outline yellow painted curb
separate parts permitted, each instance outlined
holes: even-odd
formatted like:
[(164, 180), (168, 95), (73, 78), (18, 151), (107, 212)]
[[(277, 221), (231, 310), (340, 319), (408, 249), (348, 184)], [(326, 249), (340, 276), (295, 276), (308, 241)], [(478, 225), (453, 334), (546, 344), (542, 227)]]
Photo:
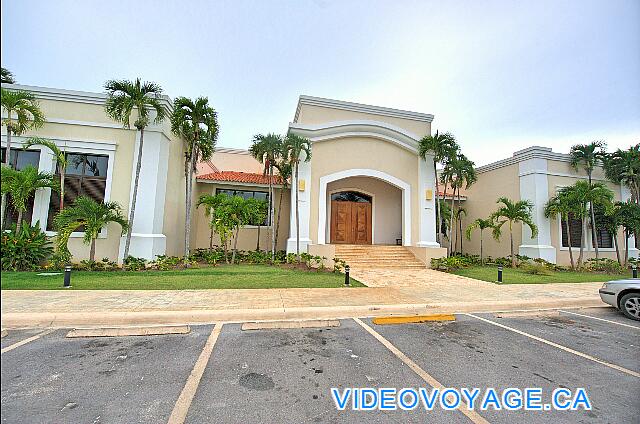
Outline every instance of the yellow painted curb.
[(379, 325), (399, 324), (412, 323), (417, 323), (437, 321), (455, 321), (455, 314), (432, 314), (430, 315), (402, 316), (396, 316), (378, 317), (373, 319), (373, 323)]

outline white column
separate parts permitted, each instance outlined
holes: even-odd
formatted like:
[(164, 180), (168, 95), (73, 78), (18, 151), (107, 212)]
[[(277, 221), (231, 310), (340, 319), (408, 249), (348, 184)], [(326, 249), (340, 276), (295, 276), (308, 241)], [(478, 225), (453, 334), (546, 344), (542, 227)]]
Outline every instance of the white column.
[[(435, 178), (433, 166), (433, 155), (427, 155), (426, 159), (418, 158), (419, 163), (418, 168), (419, 188), (418, 192), (419, 216), (419, 240), (416, 245), (419, 247), (440, 247), (436, 235), (436, 220), (435, 197)], [(431, 199), (427, 201), (427, 191), (431, 189)]]
[[(32, 214), (32, 226), (38, 220), (42, 231), (46, 230), (48, 215), (50, 196), (59, 196), (59, 193), (54, 192), (49, 188), (45, 188), (36, 191), (34, 198), (34, 206)], [(56, 161), (51, 150), (44, 146), (36, 146), (40, 148), (39, 164), (38, 168), (40, 172), (55, 174), (56, 168)]]
[[(638, 258), (640, 252), (635, 246), (635, 238), (633, 234), (629, 238), (629, 257)], [(621, 200), (624, 202), (628, 201), (631, 197), (631, 193), (628, 187), (621, 183), (620, 194), (621, 192)]]
[[(299, 180), (304, 182), (305, 187), (303, 191), (298, 190), (299, 214), (300, 230), (299, 234), (300, 238), (300, 253), (307, 252), (308, 245), (311, 243), (310, 232), (311, 182), (311, 163), (303, 161), (306, 157), (303, 152), (299, 166)], [(287, 253), (296, 253), (296, 202), (296, 191), (295, 168), (292, 177), (291, 192), (290, 225), (290, 235), (287, 241)]]
[[(142, 164), (140, 174), (130, 248), (129, 252), (130, 256), (154, 259), (158, 255), (163, 255), (166, 251), (166, 236), (162, 234), (169, 154), (169, 140), (160, 129), (145, 129), (142, 157)], [(138, 131), (134, 149), (129, 206), (132, 202), (140, 134)], [(125, 239), (124, 235), (121, 239), (119, 258), (122, 259), (124, 252)]]
[(538, 235), (535, 237), (531, 237), (531, 230), (525, 225), (523, 225), (522, 232), (522, 243), (519, 247), (519, 254), (534, 258), (541, 258), (556, 264), (556, 248), (552, 246), (551, 239), (551, 227), (550, 220), (544, 216), (544, 208), (549, 199), (547, 167), (547, 160), (540, 158), (532, 158), (519, 163), (519, 172), (520, 196), (521, 200), (529, 200), (533, 205), (532, 214), (533, 222), (538, 226)]

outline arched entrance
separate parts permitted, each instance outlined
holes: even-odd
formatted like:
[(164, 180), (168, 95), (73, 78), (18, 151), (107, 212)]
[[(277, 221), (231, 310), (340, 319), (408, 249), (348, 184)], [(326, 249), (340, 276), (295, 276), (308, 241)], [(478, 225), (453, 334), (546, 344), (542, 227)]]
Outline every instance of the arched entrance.
[(333, 244), (372, 244), (372, 197), (366, 194), (355, 191), (344, 191), (331, 194), (331, 208), (330, 241)]

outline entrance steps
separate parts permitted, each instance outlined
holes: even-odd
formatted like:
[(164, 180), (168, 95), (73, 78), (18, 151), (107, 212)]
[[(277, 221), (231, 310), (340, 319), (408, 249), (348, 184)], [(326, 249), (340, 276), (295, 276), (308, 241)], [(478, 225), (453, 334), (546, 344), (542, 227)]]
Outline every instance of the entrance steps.
[(408, 249), (403, 246), (383, 245), (344, 245), (335, 245), (335, 256), (345, 261), (350, 267), (360, 269), (377, 268), (425, 269), (426, 265), (416, 258)]

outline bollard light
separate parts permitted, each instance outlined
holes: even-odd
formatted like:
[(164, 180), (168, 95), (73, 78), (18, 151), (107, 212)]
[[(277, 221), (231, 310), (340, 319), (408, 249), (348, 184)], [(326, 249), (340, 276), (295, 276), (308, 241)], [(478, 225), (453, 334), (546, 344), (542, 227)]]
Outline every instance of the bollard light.
[(345, 265), (345, 286), (349, 287), (350, 285), (350, 274), (349, 276), (350, 269), (349, 265)]
[(498, 282), (501, 283), (503, 282), (503, 266), (498, 266)]
[(638, 277), (638, 272), (637, 265), (632, 265), (632, 278), (637, 279)]
[(69, 265), (67, 266), (65, 266), (64, 275), (64, 288), (70, 288), (71, 286), (71, 271), (72, 267)]

